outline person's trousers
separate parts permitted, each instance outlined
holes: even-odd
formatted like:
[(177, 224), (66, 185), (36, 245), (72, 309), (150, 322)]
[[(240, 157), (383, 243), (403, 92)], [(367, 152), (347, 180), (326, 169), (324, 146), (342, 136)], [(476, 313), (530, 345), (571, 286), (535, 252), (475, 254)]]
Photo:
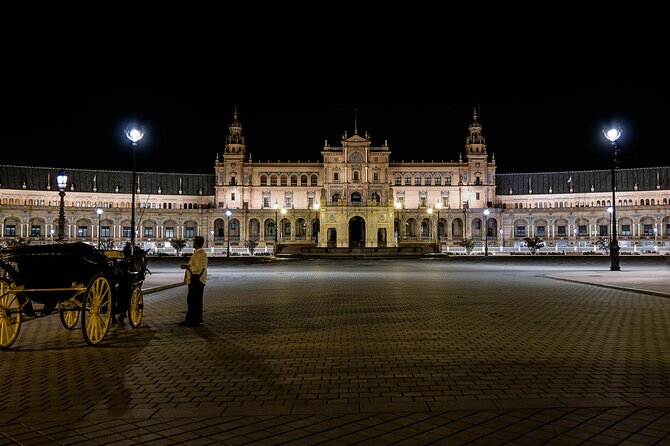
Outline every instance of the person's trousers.
[(201, 323), (203, 320), (203, 304), (204, 284), (198, 280), (194, 282), (188, 283), (187, 304), (188, 309), (185, 320), (191, 323)]

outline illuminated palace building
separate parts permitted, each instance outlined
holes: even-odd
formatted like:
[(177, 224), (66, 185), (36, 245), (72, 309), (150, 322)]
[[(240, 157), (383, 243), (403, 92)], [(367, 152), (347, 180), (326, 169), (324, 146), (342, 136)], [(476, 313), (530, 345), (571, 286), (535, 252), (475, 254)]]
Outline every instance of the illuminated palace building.
[[(53, 242), (58, 230), (61, 195), (64, 191), (64, 241), (113, 241), (118, 248), (131, 237), (131, 184), (136, 190), (136, 243), (155, 251), (170, 250), (170, 239), (182, 238), (189, 242), (197, 235), (204, 236), (211, 254), (247, 254), (250, 243), (260, 253), (361, 248), (369, 249), (413, 247), (423, 252), (463, 252), (463, 239), (474, 241), (473, 253), (523, 251), (525, 237), (540, 237), (545, 243), (544, 252), (599, 252), (599, 241), (609, 239), (614, 222), (622, 252), (670, 252), (670, 167), (531, 173), (497, 174), (495, 157), (489, 154), (476, 113), (466, 136), (464, 156), (449, 162), (392, 162), (389, 145), (373, 146), (369, 134), (344, 134), (339, 145), (323, 144), (320, 162), (283, 161), (273, 162), (253, 161), (248, 157), (242, 127), (235, 112), (222, 154), (216, 154), (213, 174), (138, 172), (133, 185), (131, 172), (100, 170), (66, 169), (67, 185), (59, 189), (56, 179), (59, 169), (0, 165), (0, 225), (3, 243), (21, 237), (35, 244)], [(612, 171), (615, 175), (615, 223), (612, 219)], [(608, 167), (612, 161), (609, 152), (604, 158)]]

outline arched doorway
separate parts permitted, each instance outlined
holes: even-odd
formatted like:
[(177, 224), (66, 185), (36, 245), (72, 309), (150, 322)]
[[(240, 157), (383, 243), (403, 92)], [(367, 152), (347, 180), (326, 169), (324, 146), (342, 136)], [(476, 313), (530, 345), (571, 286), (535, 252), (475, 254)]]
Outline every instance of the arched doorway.
[(357, 216), (350, 219), (349, 224), (349, 247), (365, 247), (365, 222), (362, 217)]
[(378, 228), (377, 235), (377, 246), (380, 247), (386, 247), (387, 245), (387, 241), (386, 228)]
[(312, 230), (311, 235), (312, 241), (313, 241), (318, 244), (319, 238), (320, 226), (320, 222), (318, 218), (312, 221)]
[(332, 247), (336, 247), (337, 245), (337, 230), (334, 228), (328, 228), (327, 231), (327, 247), (331, 248)]

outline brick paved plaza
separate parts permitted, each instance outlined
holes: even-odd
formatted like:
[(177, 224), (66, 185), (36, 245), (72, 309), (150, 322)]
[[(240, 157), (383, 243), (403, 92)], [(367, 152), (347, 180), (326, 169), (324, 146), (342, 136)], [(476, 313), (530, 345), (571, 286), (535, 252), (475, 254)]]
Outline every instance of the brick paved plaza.
[[(475, 445), (596, 444), (670, 444), (670, 290), (652, 295), (545, 277), (576, 271), (610, 272), (607, 258), (521, 259), (499, 257), (486, 259), (309, 260), (251, 263), (241, 260), (212, 259), (205, 299), (205, 324), (197, 329), (176, 326), (184, 318), (186, 287), (180, 286), (146, 294), (142, 327), (114, 326), (99, 347), (86, 346), (79, 325), (72, 332), (63, 328), (57, 315), (28, 320), (22, 326), (17, 342), (0, 355), (0, 444), (145, 444), (302, 445), (471, 444)], [(630, 261), (622, 257), (622, 272), (668, 276), (669, 264), (660, 257)], [(156, 272), (177, 270), (177, 263), (165, 260), (152, 266)]]

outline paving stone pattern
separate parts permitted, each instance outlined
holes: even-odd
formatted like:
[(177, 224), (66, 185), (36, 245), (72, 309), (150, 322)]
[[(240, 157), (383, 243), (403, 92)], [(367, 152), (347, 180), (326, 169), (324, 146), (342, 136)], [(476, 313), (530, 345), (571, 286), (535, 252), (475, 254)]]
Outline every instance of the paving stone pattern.
[(0, 352), (0, 444), (228, 444), (368, 444), (519, 444), (670, 444), (670, 298), (549, 279), (555, 265), (478, 264), (416, 260), (336, 261), (322, 260), (213, 267), (205, 292), (205, 324), (198, 328), (177, 327), (185, 312), (185, 286), (147, 294), (142, 327), (113, 326), (99, 347), (86, 346), (79, 324), (72, 332), (63, 328), (57, 315), (31, 319), (23, 323), (17, 342), (7, 351)]

